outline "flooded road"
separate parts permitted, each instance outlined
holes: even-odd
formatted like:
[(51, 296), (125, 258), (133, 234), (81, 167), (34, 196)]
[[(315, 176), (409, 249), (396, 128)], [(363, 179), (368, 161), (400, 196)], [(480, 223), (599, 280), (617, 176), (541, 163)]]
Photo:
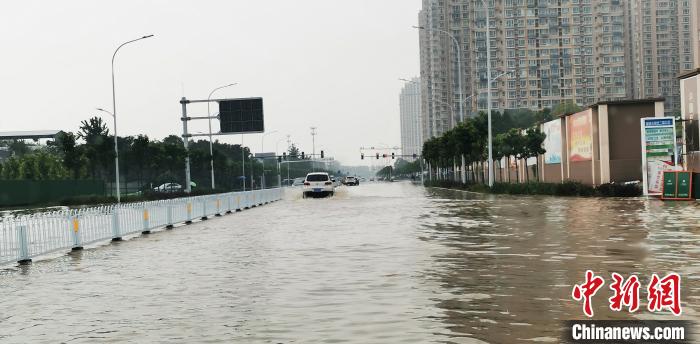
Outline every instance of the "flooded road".
[(606, 285), (594, 299), (596, 319), (666, 319), (670, 316), (647, 313), (644, 291), (640, 311), (615, 313), (607, 309), (610, 273), (638, 274), (644, 289), (652, 273), (663, 275), (674, 270), (682, 275), (683, 320), (700, 320), (700, 206), (696, 203), (664, 203), (639, 199), (614, 199), (490, 196), (436, 189), (425, 189), (405, 183), (380, 183), (340, 189), (332, 199), (303, 199), (296, 193), (270, 205), (161, 232), (3, 271), (0, 276), (0, 343), (192, 342), (291, 343), (505, 343), (560, 342), (561, 320), (582, 319), (581, 304), (571, 299), (572, 284), (581, 283), (587, 268), (606, 278)]

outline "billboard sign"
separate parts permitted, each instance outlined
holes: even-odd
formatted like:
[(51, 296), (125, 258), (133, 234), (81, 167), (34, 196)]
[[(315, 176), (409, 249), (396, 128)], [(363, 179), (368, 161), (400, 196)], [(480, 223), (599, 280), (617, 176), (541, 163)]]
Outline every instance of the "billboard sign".
[(218, 101), (219, 107), (220, 132), (232, 134), (243, 133), (260, 133), (264, 132), (263, 98), (243, 98), (241, 99), (230, 99)]
[(562, 145), (561, 128), (561, 121), (558, 119), (543, 124), (543, 131), (546, 136), (543, 144), (545, 149), (544, 160), (545, 164), (556, 164), (561, 163), (561, 149)]
[(574, 162), (588, 161), (592, 160), (592, 152), (593, 148), (592, 137), (592, 113), (590, 109), (569, 116), (567, 120), (567, 132), (569, 151), (569, 161)]
[(664, 184), (664, 171), (674, 170), (677, 163), (677, 156), (675, 153), (675, 121), (673, 117), (650, 117), (641, 119), (641, 125), (643, 176), (643, 187), (645, 195), (661, 195)]

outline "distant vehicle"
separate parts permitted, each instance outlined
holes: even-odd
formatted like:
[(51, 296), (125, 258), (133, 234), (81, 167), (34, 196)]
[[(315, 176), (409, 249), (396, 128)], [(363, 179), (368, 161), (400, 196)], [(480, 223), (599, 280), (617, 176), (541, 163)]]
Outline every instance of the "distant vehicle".
[(156, 192), (178, 192), (182, 190), (182, 186), (180, 184), (174, 183), (165, 183), (153, 189)]
[(303, 197), (326, 196), (333, 196), (334, 194), (335, 186), (328, 173), (322, 172), (315, 172), (307, 174), (303, 184)]
[(302, 186), (304, 183), (305, 178), (301, 178), (301, 177), (299, 178), (295, 178), (293, 181), (292, 185), (295, 186)]
[(348, 176), (343, 180), (343, 184), (349, 186), (355, 186), (359, 185), (359, 181), (356, 177)]
[(342, 179), (338, 177), (331, 175), (330, 177), (332, 182), (335, 187), (342, 185)]

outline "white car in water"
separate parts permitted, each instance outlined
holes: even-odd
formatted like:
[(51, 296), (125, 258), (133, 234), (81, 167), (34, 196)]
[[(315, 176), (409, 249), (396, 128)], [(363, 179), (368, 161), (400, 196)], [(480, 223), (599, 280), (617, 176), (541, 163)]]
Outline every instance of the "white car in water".
[(153, 191), (158, 192), (178, 192), (182, 190), (182, 186), (180, 184), (176, 183), (166, 183), (154, 188)]
[(303, 197), (326, 196), (333, 196), (335, 189), (335, 184), (331, 179), (328, 173), (322, 172), (315, 172), (307, 174), (303, 184)]

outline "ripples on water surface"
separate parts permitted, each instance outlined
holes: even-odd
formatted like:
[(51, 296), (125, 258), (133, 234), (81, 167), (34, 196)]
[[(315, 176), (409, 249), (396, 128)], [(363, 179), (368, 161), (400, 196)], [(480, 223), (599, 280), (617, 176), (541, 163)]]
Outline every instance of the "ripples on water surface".
[[(35, 263), (28, 267), (7, 269), (0, 276), (0, 342), (81, 342), (250, 342), (277, 343), (346, 342), (369, 343), (506, 343), (559, 342), (562, 320), (582, 318), (581, 305), (570, 298), (572, 284), (581, 282), (587, 268), (609, 279), (610, 272), (638, 274), (644, 286), (652, 273), (679, 272), (682, 276), (683, 320), (698, 320), (700, 253), (700, 212), (697, 203), (664, 204), (655, 200), (487, 196), (438, 189), (428, 190), (403, 183), (363, 185), (339, 190), (334, 199), (302, 199), (298, 194), (288, 195), (284, 201), (184, 227)], [(614, 313), (607, 310), (608, 285), (594, 300), (596, 319), (630, 319), (629, 313)], [(643, 311), (634, 316), (640, 318), (665, 318)]]

